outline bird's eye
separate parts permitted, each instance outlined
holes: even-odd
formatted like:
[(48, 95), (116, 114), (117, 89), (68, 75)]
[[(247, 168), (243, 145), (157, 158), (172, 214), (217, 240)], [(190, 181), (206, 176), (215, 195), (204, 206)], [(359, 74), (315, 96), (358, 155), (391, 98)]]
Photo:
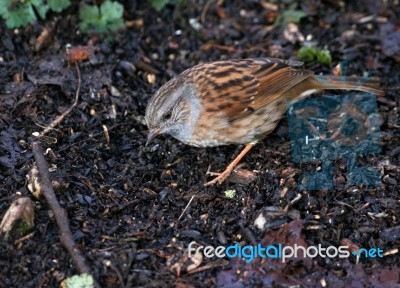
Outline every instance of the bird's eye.
[(171, 117), (172, 116), (171, 113), (166, 113), (165, 115), (164, 113), (163, 119), (165, 120), (169, 120)]

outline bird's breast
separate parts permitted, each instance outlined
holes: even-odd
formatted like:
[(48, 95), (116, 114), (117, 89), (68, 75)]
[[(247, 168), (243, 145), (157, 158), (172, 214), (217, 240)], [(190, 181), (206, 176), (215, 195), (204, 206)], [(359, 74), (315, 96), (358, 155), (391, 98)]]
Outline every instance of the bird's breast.
[(187, 141), (188, 144), (193, 146), (206, 147), (218, 146), (232, 144), (247, 144), (252, 142), (256, 142), (264, 137), (273, 131), (282, 117), (285, 111), (283, 107), (279, 107), (272, 105), (268, 105), (256, 110), (251, 114), (233, 121), (228, 121), (226, 117), (222, 113), (214, 112), (202, 112), (192, 132), (190, 141)]

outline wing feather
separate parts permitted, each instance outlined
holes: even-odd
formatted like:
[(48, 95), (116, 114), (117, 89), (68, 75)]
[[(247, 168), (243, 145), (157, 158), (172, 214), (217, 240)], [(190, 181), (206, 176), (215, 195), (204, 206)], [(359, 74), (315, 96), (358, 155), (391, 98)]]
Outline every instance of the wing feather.
[(188, 75), (195, 75), (192, 83), (197, 86), (198, 90), (208, 100), (203, 102), (203, 106), (206, 112), (224, 112), (228, 121), (232, 122), (249, 114), (255, 112), (276, 100), (280, 97), (289, 89), (312, 75), (314, 72), (300, 68), (303, 62), (271, 58), (258, 58), (254, 59), (250, 59), (223, 61), (213, 62), (196, 66), (192, 68), (194, 73), (188, 73)]

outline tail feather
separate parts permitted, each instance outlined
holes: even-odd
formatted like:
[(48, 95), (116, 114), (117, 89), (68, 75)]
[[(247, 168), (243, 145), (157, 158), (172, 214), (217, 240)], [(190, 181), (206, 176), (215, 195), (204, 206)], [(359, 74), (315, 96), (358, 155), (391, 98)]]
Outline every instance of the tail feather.
[(318, 76), (317, 75), (313, 78), (318, 81), (319, 85), (324, 85), (320, 88), (325, 89), (333, 89), (354, 90), (361, 91), (375, 94), (378, 96), (383, 96), (384, 92), (380, 88), (380, 83), (379, 78), (371, 78), (365, 79), (360, 77), (352, 76), (346, 76), (344, 77), (328, 75)]

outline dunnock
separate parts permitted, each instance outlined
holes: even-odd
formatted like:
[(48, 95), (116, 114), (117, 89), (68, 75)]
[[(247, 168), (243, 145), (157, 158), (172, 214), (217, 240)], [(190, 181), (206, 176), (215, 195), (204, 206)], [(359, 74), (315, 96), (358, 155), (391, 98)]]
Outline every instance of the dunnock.
[(272, 58), (228, 60), (197, 65), (185, 71), (162, 86), (151, 99), (146, 109), (145, 119), (149, 130), (146, 146), (159, 134), (168, 134), (189, 145), (200, 147), (208, 147), (231, 144), (246, 144), (244, 149), (226, 169), (206, 185), (219, 184), (226, 180), (236, 165), (255, 144), (272, 132), (284, 114), (289, 101), (301, 99), (317, 91), (331, 89), (357, 90), (382, 95), (378, 81), (374, 80), (360, 84), (360, 78), (354, 77), (320, 76), (300, 67), (303, 63), (298, 61), (284, 60)]

